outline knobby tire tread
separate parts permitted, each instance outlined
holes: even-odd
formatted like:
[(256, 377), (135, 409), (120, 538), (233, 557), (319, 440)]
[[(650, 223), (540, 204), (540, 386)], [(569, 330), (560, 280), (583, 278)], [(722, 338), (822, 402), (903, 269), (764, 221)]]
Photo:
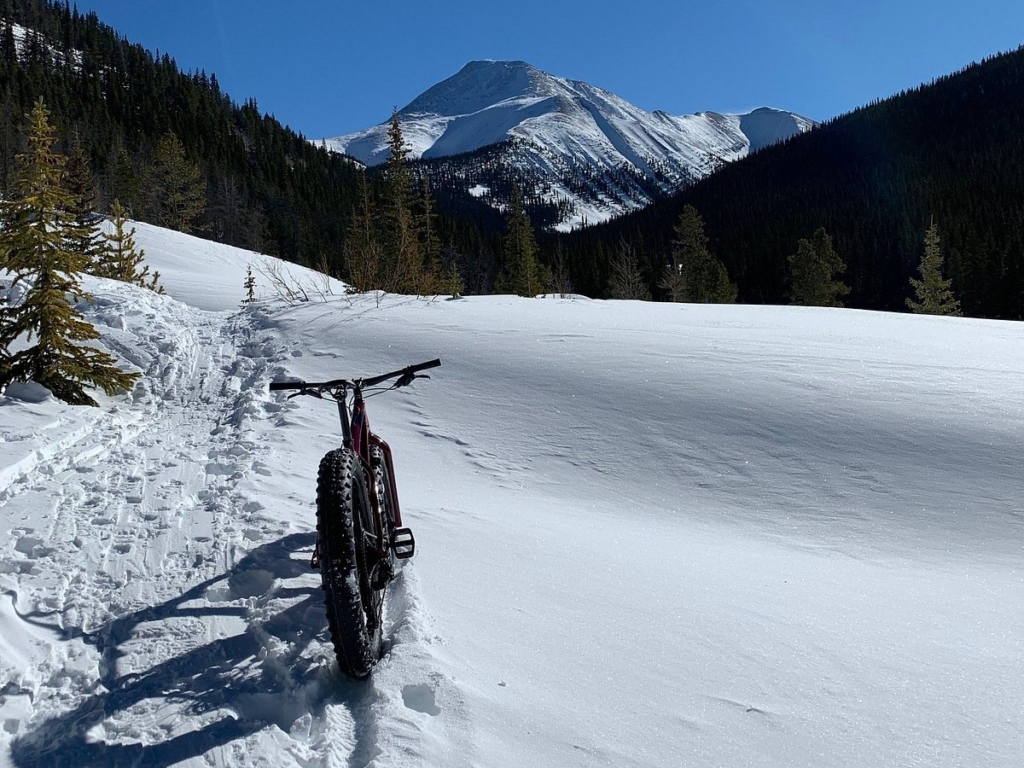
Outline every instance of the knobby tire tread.
[(338, 449), (325, 454), (319, 465), (317, 492), (317, 523), (320, 570), (329, 630), (339, 666), (346, 675), (359, 679), (369, 676), (381, 653), (382, 637), (381, 617), (370, 627), (365, 606), (370, 599), (367, 576), (363, 571), (362, 557), (357, 556), (356, 540), (361, 528), (360, 520), (364, 519), (370, 509), (365, 477), (358, 456), (350, 450)]

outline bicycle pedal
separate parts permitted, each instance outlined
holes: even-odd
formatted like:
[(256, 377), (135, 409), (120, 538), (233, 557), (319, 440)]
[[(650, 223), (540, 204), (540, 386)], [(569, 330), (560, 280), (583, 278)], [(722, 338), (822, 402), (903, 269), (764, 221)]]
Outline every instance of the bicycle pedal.
[(412, 557), (415, 552), (415, 540), (411, 529), (404, 527), (395, 529), (392, 547), (395, 557), (399, 559), (407, 559)]

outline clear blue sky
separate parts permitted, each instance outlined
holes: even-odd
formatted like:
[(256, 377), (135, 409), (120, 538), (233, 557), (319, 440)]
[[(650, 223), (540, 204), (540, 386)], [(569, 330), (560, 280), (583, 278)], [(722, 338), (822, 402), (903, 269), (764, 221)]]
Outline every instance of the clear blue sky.
[(238, 103), (254, 96), (262, 109), (310, 138), (340, 135), (387, 120), (393, 104), (399, 108), (473, 59), (521, 59), (555, 75), (583, 80), (613, 92), (645, 109), (681, 114), (707, 110), (734, 112), (770, 104), (820, 121), (961, 68), (976, 60), (1024, 44), (1024, 3), (1019, 0), (733, 0), (729, 3), (683, 0), (594, 0), (585, 3), (548, 0), (426, 2), (343, 0), (77, 0), (79, 11), (93, 11), (132, 42), (172, 55), (181, 69), (216, 73), (222, 88)]

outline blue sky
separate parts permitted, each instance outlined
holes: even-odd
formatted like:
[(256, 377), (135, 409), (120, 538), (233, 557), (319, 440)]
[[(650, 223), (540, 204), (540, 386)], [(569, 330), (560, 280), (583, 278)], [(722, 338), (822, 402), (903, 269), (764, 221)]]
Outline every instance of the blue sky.
[(956, 70), (982, 58), (1024, 44), (1024, 4), (1015, 0), (859, 0), (852, 2), (798, 0), (709, 2), (682, 0), (596, 0), (587, 3), (532, 0), (504, 3), (458, 0), (444, 3), (307, 0), (78, 0), (79, 10), (92, 10), (131, 41), (172, 55), (182, 69), (216, 73), (222, 88), (238, 102), (254, 96), (263, 110), (311, 138), (343, 134), (386, 120), (393, 106), (402, 106), (473, 59), (521, 59), (556, 75), (582, 80), (611, 91), (645, 109), (681, 114), (707, 110), (734, 112), (770, 104), (820, 121)]

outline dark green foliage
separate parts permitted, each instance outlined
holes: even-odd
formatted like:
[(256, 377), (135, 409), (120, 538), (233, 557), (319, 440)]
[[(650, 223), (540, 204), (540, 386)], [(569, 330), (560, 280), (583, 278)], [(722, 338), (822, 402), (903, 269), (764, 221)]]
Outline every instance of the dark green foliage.
[(622, 238), (632, 243), (657, 282), (673, 236), (673, 227), (686, 203), (696, 207), (704, 219), (710, 250), (721, 258), (739, 289), (739, 300), (750, 303), (784, 303), (787, 293), (787, 259), (799, 239), (824, 226), (847, 263), (848, 306), (904, 311), (909, 279), (915, 275), (920, 256), (920, 234), (933, 214), (942, 225), (948, 275), (967, 315), (1024, 319), (1024, 130), (1024, 48), (988, 59), (952, 75), (837, 118), (808, 133), (727, 166), (673, 198), (601, 226), (540, 241), (548, 254), (560, 243), (572, 270), (574, 282), (583, 293), (600, 297), (606, 289), (611, 257)]
[(131, 283), (153, 290), (158, 293), (164, 293), (163, 287), (159, 285), (159, 271), (150, 275), (149, 267), (144, 265), (144, 251), (137, 248), (134, 238), (135, 229), (129, 225), (126, 211), (116, 198), (112, 205), (112, 210), (110, 219), (112, 230), (106, 237), (104, 248), (94, 271), (99, 276)]
[[(85, 320), (67, 298), (88, 298), (81, 289), (77, 275), (86, 269), (86, 255), (68, 249), (73, 221), (73, 198), (62, 186), (66, 158), (53, 151), (57, 131), (50, 125), (48, 112), (40, 98), (30, 116), (27, 133), (28, 151), (18, 157), (19, 165), (14, 194), (0, 205), (0, 262), (13, 276), (11, 288), (25, 291), (18, 302), (4, 308), (0, 321), (0, 349), (4, 350), (3, 382), (35, 380), (67, 403), (97, 405), (85, 391), (85, 386), (98, 386), (109, 394), (130, 388), (139, 375), (118, 369), (112, 356), (80, 342), (98, 339), (99, 333)], [(32, 345), (12, 353), (9, 348), (18, 339)]]
[(242, 303), (252, 303), (256, 302), (256, 297), (255, 293), (256, 281), (252, 271), (251, 265), (247, 265), (247, 275), (243, 286), (246, 291), (246, 296)]
[(832, 240), (824, 228), (817, 228), (811, 240), (803, 239), (798, 240), (797, 252), (787, 257), (790, 271), (790, 284), (789, 297), (793, 303), (806, 306), (843, 307), (842, 298), (849, 294), (849, 287), (837, 278), (845, 272), (845, 265), (833, 247)]
[(63, 185), (70, 195), (71, 205), (68, 211), (71, 217), (66, 229), (67, 235), (66, 247), (69, 251), (83, 255), (85, 259), (85, 271), (95, 273), (98, 263), (102, 256), (105, 245), (103, 236), (99, 229), (96, 212), (98, 207), (98, 193), (93, 174), (82, 149), (81, 143), (77, 136), (73, 139), (70, 155), (67, 159), (64, 172)]
[(186, 233), (193, 231), (196, 222), (206, 207), (205, 185), (199, 164), (189, 159), (179, 138), (173, 132), (167, 132), (160, 139), (154, 148), (148, 176), (150, 200), (148, 211), (157, 224)]
[(961, 316), (959, 301), (954, 297), (951, 287), (952, 280), (942, 278), (944, 260), (941, 249), (941, 240), (936, 226), (933, 221), (924, 236), (924, 253), (919, 266), (919, 279), (911, 278), (910, 282), (915, 294), (916, 299), (907, 298), (907, 305), (914, 313), (951, 316)]
[(537, 245), (531, 222), (522, 207), (520, 194), (517, 189), (513, 189), (507, 217), (507, 224), (504, 242), (502, 266), (496, 285), (496, 291), (500, 293), (513, 293), (526, 297), (534, 297), (547, 291), (550, 283), (550, 275), (545, 267), (537, 261)]
[(365, 292), (383, 287), (382, 268), (382, 247), (379, 241), (376, 223), (376, 210), (369, 183), (364, 174), (359, 176), (359, 195), (358, 202), (345, 233), (345, 261), (347, 265), (347, 280), (358, 292)]
[[(356, 169), (350, 161), (316, 147), (259, 110), (255, 102), (233, 103), (205, 73), (182, 73), (167, 54), (156, 58), (140, 45), (128, 43), (93, 14), (66, 13), (64, 4), (38, 0), (12, 0), (9, 20), (38, 31), (22, 56), (1, 57), (0, 68), (0, 184), (9, 179), (17, 144), (17, 124), (36, 98), (43, 95), (66, 136), (77, 131), (86, 157), (97, 175), (102, 200), (120, 199), (133, 219), (174, 224), (175, 215), (167, 217), (166, 200), (149, 201), (147, 183), (163, 161), (156, 149), (162, 138), (171, 133), (179, 139), (185, 160), (200, 167), (202, 193), (206, 208), (193, 226), (232, 245), (262, 250), (295, 261), (325, 252), (338, 267), (342, 264), (343, 225), (355, 196)], [(64, 66), (59, 62), (72, 61), (69, 51), (80, 53), (82, 67)], [(0, 49), (10, 25), (0, 23)]]
[(427, 179), (419, 180), (418, 191), (407, 157), (408, 153), (397, 112), (394, 112), (389, 131), (390, 156), (376, 182), (363, 173), (358, 177), (358, 199), (349, 219), (344, 244), (348, 280), (358, 291), (379, 290), (415, 295), (434, 295), (455, 285), (450, 264), (447, 276), (442, 270), (440, 242), (435, 208)]
[(736, 286), (730, 281), (725, 267), (708, 249), (703, 221), (695, 208), (690, 205), (685, 205), (675, 226), (670, 260), (664, 271), (662, 280), (659, 286), (665, 290), (670, 301), (679, 301), (697, 303), (734, 303), (737, 295)]
[(392, 116), (389, 132), (389, 156), (384, 169), (384, 197), (379, 213), (381, 219), (380, 240), (382, 245), (380, 271), (383, 281), (381, 288), (393, 292), (412, 294), (420, 292), (421, 262), (411, 203), (412, 189), (412, 177), (407, 158), (409, 151), (405, 143), (396, 109)]

